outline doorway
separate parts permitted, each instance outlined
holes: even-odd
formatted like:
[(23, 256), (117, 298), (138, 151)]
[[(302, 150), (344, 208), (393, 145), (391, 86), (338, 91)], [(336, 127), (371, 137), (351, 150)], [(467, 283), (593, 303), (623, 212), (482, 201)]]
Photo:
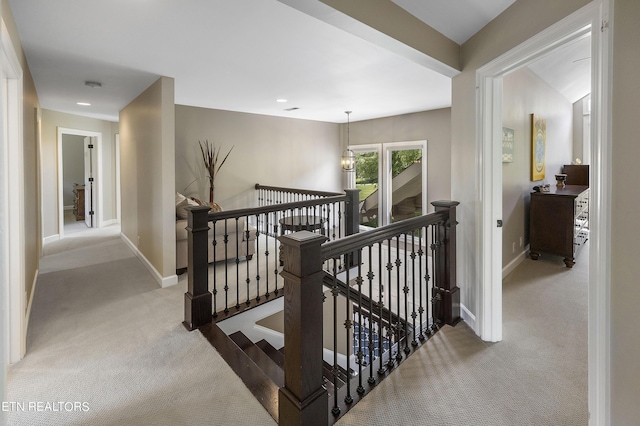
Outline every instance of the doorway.
[(59, 239), (64, 238), (65, 231), (83, 229), (78, 227), (77, 222), (83, 221), (85, 228), (94, 228), (100, 226), (101, 213), (100, 208), (101, 190), (101, 182), (99, 170), (100, 164), (100, 147), (102, 143), (102, 134), (97, 132), (63, 128), (58, 128), (58, 195)]
[(350, 146), (356, 156), (355, 171), (349, 175), (349, 187), (360, 189), (360, 226), (364, 229), (370, 229), (424, 214), (427, 210), (427, 140), (421, 141), (397, 142)]
[(590, 211), (589, 296), (589, 343), (589, 407), (594, 424), (604, 423), (609, 388), (607, 378), (609, 332), (607, 320), (610, 308), (607, 303), (607, 296), (610, 290), (610, 274), (607, 257), (610, 252), (608, 234), (611, 204), (609, 191), (611, 155), (608, 143), (610, 136), (608, 117), (610, 95), (606, 83), (609, 71), (608, 30), (604, 24), (606, 20), (603, 10), (607, 4), (606, 0), (591, 3), (515, 48), (477, 70), (478, 96), (478, 150), (481, 166), (478, 177), (480, 197), (483, 201), (476, 214), (482, 236), (478, 244), (478, 270), (481, 278), (478, 332), (485, 341), (498, 341), (502, 339), (502, 258), (501, 254), (502, 233), (496, 222), (502, 215), (501, 191), (502, 175), (501, 145), (497, 142), (502, 140), (502, 76), (562, 45), (590, 33), (592, 40), (592, 71), (590, 149), (590, 205), (594, 207)]

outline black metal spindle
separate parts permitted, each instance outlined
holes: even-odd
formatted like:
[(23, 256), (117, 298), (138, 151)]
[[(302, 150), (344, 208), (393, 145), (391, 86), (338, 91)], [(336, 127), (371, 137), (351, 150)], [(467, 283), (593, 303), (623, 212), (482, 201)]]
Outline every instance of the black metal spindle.
[(378, 244), (378, 258), (379, 262), (378, 269), (380, 271), (379, 288), (379, 297), (378, 328), (379, 356), (379, 367), (378, 372), (381, 376), (386, 372), (386, 368), (383, 365), (383, 356), (384, 352), (383, 347), (384, 334), (383, 329), (383, 318), (384, 296), (383, 270), (382, 259), (382, 244), (380, 241)]
[[(351, 345), (349, 333), (352, 327), (352, 322), (350, 319), (350, 309), (351, 305), (350, 290), (350, 269), (347, 265), (346, 270), (346, 319), (344, 324), (346, 331), (346, 395), (344, 399), (346, 404), (350, 404), (354, 401), (351, 395), (351, 386), (350, 373), (351, 369), (350, 365)], [(350, 266), (350, 254), (349, 253), (345, 254), (345, 263)], [(334, 352), (337, 352), (337, 347), (334, 347)]]
[(369, 270), (367, 276), (369, 283), (369, 296), (370, 300), (369, 315), (369, 325), (368, 329), (369, 337), (368, 341), (369, 365), (369, 373), (368, 384), (375, 384), (375, 379), (373, 375), (375, 344), (373, 338), (373, 327), (374, 329), (373, 318), (374, 301), (373, 294), (373, 281), (375, 277), (373, 270), (373, 259), (372, 257), (373, 247), (371, 244), (368, 248), (369, 260)]
[(436, 257), (438, 254), (437, 249), (439, 242), (437, 239), (436, 226), (438, 225), (431, 226), (431, 236), (432, 240), (431, 249), (432, 253), (431, 264), (431, 311), (432, 319), (431, 332), (434, 333), (438, 330), (437, 320), (434, 316), (438, 311), (436, 307), (440, 296), (436, 291), (436, 283), (439, 279), (438, 272), (435, 266), (436, 264)]
[[(363, 283), (362, 270), (362, 262), (359, 261), (357, 269), (358, 300), (359, 313), (358, 318), (358, 351), (357, 355), (358, 363), (358, 386), (357, 391), (360, 395), (364, 394), (365, 390), (363, 386), (362, 379), (362, 368), (364, 359), (364, 355), (362, 345), (363, 326), (362, 319), (362, 287)], [(359, 257), (362, 258), (362, 255)]]
[(225, 294), (225, 307), (224, 312), (227, 313), (229, 312), (228, 305), (229, 307), (228, 294), (229, 289), (228, 282), (229, 284), (228, 275), (228, 261), (227, 263), (228, 257), (228, 222), (226, 218), (224, 221), (224, 234), (223, 238), (225, 255), (224, 260), (225, 282), (225, 288), (224, 286)]
[[(217, 286), (217, 275), (215, 266), (214, 266), (213, 270), (213, 318), (217, 318), (218, 314), (217, 309), (217, 293), (218, 295)], [(212, 222), (213, 236), (212, 240), (213, 254), (213, 261), (215, 265), (216, 260), (216, 247), (217, 243), (216, 232), (215, 225), (216, 227), (216, 222), (214, 219)]]
[[(416, 270), (415, 265), (416, 261), (415, 242), (417, 237), (413, 236), (411, 242), (412, 246), (411, 250), (412, 268), (412, 287), (411, 291), (412, 295), (412, 310), (411, 314), (412, 322), (412, 341), (411, 343), (414, 348), (417, 347), (418, 343), (416, 339), (416, 331), (417, 333), (416, 324), (417, 313), (416, 310)], [(421, 230), (419, 228), (417, 231), (419, 236), (421, 234)]]
[(337, 347), (338, 343), (337, 338), (337, 330), (338, 324), (337, 317), (338, 313), (337, 306), (337, 299), (339, 292), (337, 282), (337, 259), (334, 259), (333, 278), (332, 296), (333, 304), (333, 365), (332, 369), (334, 390), (334, 405), (331, 412), (335, 415), (339, 414), (341, 410), (338, 404), (338, 365), (337, 354), (338, 356)]
[[(261, 234), (259, 228), (256, 227), (255, 236), (256, 234), (255, 242), (256, 246), (255, 250), (256, 260), (256, 301), (259, 302), (261, 298), (260, 289), (260, 257), (259, 252), (260, 246), (260, 236)], [(249, 238), (250, 234), (249, 233), (249, 228), (247, 225), (247, 253), (249, 253)], [(256, 224), (258, 221), (260, 215), (256, 214)], [(247, 265), (249, 265), (250, 261), (247, 261)], [(247, 270), (249, 270), (249, 266), (247, 266)]]
[(402, 330), (401, 319), (401, 271), (402, 262), (400, 258), (400, 235), (396, 235), (396, 258), (395, 262), (396, 268), (396, 302), (397, 310), (396, 321), (394, 325), (396, 334), (397, 351), (396, 352), (396, 359), (398, 363), (403, 359), (401, 352), (401, 334)]
[(409, 325), (408, 300), (409, 294), (408, 279), (408, 264), (407, 260), (408, 256), (407, 242), (408, 238), (410, 238), (409, 234), (404, 234), (404, 285), (403, 289), (404, 297), (404, 315), (401, 317), (404, 324), (404, 336), (405, 346), (404, 351), (406, 356), (410, 353), (409, 344), (409, 331), (408, 329)]

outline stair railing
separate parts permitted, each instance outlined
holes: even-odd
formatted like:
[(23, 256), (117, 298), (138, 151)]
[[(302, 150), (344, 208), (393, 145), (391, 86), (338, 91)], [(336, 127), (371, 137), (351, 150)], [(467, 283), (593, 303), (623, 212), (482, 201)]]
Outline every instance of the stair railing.
[[(456, 284), (456, 201), (434, 202), (435, 212), (329, 242), (321, 235), (304, 231), (280, 237), (284, 253), (284, 322), (284, 386), (279, 389), (279, 425), (331, 425), (375, 386), (444, 324), (454, 325), (459, 319), (459, 290)], [(328, 385), (323, 381), (323, 354), (329, 344), (333, 351), (332, 369), (333, 383)], [(350, 372), (344, 386), (338, 386), (338, 371)], [(332, 336), (323, 335), (323, 319), (332, 331)], [(367, 347), (354, 343), (362, 341), (360, 333), (367, 333)], [(338, 364), (338, 351), (342, 354), (347, 365)], [(329, 274), (324, 268), (330, 260), (334, 268)], [(353, 265), (340, 272), (335, 265)], [(354, 340), (354, 327), (359, 330)]]
[[(343, 193), (336, 193), (264, 186), (257, 184), (256, 189), (259, 206), (212, 213), (207, 206), (189, 208), (187, 227), (188, 262), (187, 266), (188, 288), (185, 294), (185, 317), (184, 324), (190, 331), (213, 321), (219, 321), (281, 296), (283, 284), (279, 275), (284, 262), (277, 237), (302, 229), (312, 230), (327, 239), (334, 240), (358, 232), (358, 189), (348, 189)], [(213, 263), (208, 262), (209, 245), (213, 246)]]

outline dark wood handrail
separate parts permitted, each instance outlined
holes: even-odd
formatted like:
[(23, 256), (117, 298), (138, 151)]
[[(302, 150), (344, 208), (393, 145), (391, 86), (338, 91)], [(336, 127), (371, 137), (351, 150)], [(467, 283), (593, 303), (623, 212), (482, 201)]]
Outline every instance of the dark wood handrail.
[(295, 188), (290, 188), (270, 186), (263, 185), (256, 183), (254, 188), (257, 190), (267, 190), (292, 193), (307, 195), (314, 195), (322, 197), (326, 197), (342, 195), (342, 193), (338, 192), (332, 192), (312, 190), (299, 189)]
[(383, 227), (347, 236), (341, 239), (328, 242), (322, 246), (322, 253), (325, 260), (340, 256), (340, 255), (361, 249), (375, 243), (388, 240), (404, 233), (409, 233), (419, 228), (439, 223), (445, 221), (448, 217), (447, 211), (441, 211), (400, 221)]
[(343, 194), (319, 199), (314, 199), (278, 204), (255, 207), (236, 209), (218, 212), (209, 212), (209, 221), (236, 218), (250, 216), (260, 214), (276, 212), (303, 207), (311, 207), (321, 205), (341, 202), (347, 200), (347, 196)]

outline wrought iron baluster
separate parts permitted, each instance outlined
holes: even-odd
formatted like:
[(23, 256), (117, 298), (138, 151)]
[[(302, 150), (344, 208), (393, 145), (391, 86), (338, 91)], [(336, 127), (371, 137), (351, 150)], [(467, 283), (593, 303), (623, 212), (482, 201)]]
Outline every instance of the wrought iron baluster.
[[(269, 254), (270, 256), (269, 247), (269, 238), (265, 238), (265, 257), (266, 285), (266, 291), (265, 295), (268, 299), (270, 295), (269, 288), (269, 279), (270, 275), (269, 270)], [(267, 235), (269, 235), (269, 218), (272, 213), (265, 213), (265, 228), (267, 231)], [(274, 238), (274, 245), (277, 244), (277, 240)]]
[[(256, 296), (256, 301), (259, 302), (261, 298), (260, 289), (260, 252), (259, 250), (260, 246), (259, 242), (261, 233), (260, 234), (259, 228), (256, 227), (256, 239), (255, 237), (256, 243), (255, 253), (256, 255), (256, 289), (257, 287)], [(247, 225), (247, 253), (249, 253), (249, 228)], [(249, 261), (247, 258), (247, 271), (249, 271)], [(260, 214), (256, 214), (256, 223), (258, 220)]]
[[(417, 347), (418, 343), (416, 339), (416, 320), (417, 316), (416, 309), (416, 269), (415, 267), (416, 259), (415, 244), (416, 238), (415, 234), (412, 238), (411, 242), (412, 248), (411, 246), (412, 272), (412, 287), (411, 291), (412, 295), (412, 310), (411, 314), (412, 322), (412, 341), (411, 343), (414, 348)], [(420, 227), (417, 231), (418, 235), (422, 234)]]
[(378, 327), (379, 361), (379, 365), (378, 374), (383, 375), (386, 371), (386, 367), (383, 367), (383, 353), (384, 355), (383, 346), (384, 337), (383, 326), (383, 318), (384, 296), (383, 269), (382, 258), (382, 244), (380, 241), (378, 244), (378, 270), (380, 271), (379, 288), (379, 298)]
[(404, 324), (404, 334), (405, 346), (404, 351), (407, 356), (410, 352), (409, 343), (409, 323), (408, 300), (409, 294), (408, 279), (408, 264), (407, 260), (408, 256), (407, 241), (409, 237), (409, 234), (404, 234), (404, 285), (403, 289), (404, 297), (404, 315), (402, 316), (402, 320)]
[[(357, 273), (358, 297), (358, 305), (359, 309), (358, 322), (358, 351), (357, 355), (358, 363), (358, 386), (357, 391), (360, 395), (364, 394), (365, 390), (363, 386), (362, 379), (362, 369), (364, 357), (362, 346), (363, 325), (362, 320), (362, 287), (363, 283), (362, 270), (362, 262), (358, 262)], [(362, 259), (362, 253), (360, 250), (360, 254), (359, 258)]]
[(375, 344), (373, 338), (373, 329), (374, 325), (373, 320), (374, 300), (373, 293), (373, 281), (375, 277), (373, 270), (373, 259), (372, 255), (373, 247), (371, 244), (368, 248), (369, 258), (369, 270), (367, 276), (369, 283), (369, 296), (370, 300), (369, 319), (369, 326), (368, 330), (369, 336), (368, 342), (369, 364), (369, 373), (368, 384), (375, 384), (375, 379), (373, 374), (374, 362), (375, 358), (374, 354), (375, 350)]
[(228, 261), (227, 263), (228, 257), (228, 221), (226, 218), (224, 221), (224, 240), (223, 238), (225, 255), (224, 260), (225, 282), (224, 291), (225, 289), (225, 307), (224, 312), (227, 313), (229, 312), (228, 305), (229, 307), (228, 295), (229, 289), (228, 282), (229, 284), (228, 275)]
[(402, 327), (401, 323), (402, 319), (401, 314), (401, 270), (402, 262), (400, 258), (400, 235), (396, 235), (396, 258), (395, 262), (396, 268), (396, 304), (397, 308), (396, 317), (396, 321), (394, 325), (395, 329), (397, 348), (396, 355), (396, 359), (398, 363), (403, 359), (401, 352), (401, 337)]
[(438, 311), (435, 305), (439, 304), (440, 294), (436, 290), (436, 282), (440, 279), (436, 266), (436, 256), (438, 256), (438, 247), (439, 241), (437, 241), (437, 234), (436, 229), (437, 225), (433, 225), (431, 228), (431, 240), (432, 238), (431, 249), (432, 254), (431, 263), (431, 319), (432, 317), (431, 333), (435, 333), (438, 329), (437, 320), (435, 316)]
[[(348, 265), (350, 264), (350, 255), (348, 252), (345, 256), (345, 260), (347, 265), (346, 270), (346, 314), (344, 326), (345, 326), (346, 333), (346, 395), (344, 399), (346, 404), (350, 404), (354, 401), (351, 395), (351, 386), (350, 373), (351, 369), (350, 364), (351, 349), (349, 333), (352, 328), (352, 322), (350, 319), (350, 309), (351, 305), (350, 290), (350, 269)], [(334, 346), (334, 354), (337, 350), (337, 346)]]
[[(236, 242), (235, 246), (236, 250), (235, 257), (235, 262), (236, 268), (235, 266), (236, 278), (236, 306), (235, 304), (236, 309), (240, 309), (239, 297), (240, 299), (239, 289), (240, 285), (239, 278), (239, 261), (240, 263), (239, 256), (239, 250), (240, 242), (238, 241), (239, 235), (239, 219), (237, 216), (235, 219), (235, 234)], [(247, 289), (248, 291), (248, 286)]]
[(216, 261), (216, 249), (217, 241), (215, 224), (216, 226), (216, 220), (212, 220), (213, 238), (212, 242), (213, 250), (213, 260), (214, 264), (213, 273), (213, 316), (216, 319), (218, 315), (217, 310), (217, 272), (215, 267)]
[(338, 314), (337, 305), (337, 299), (339, 292), (337, 282), (337, 259), (334, 259), (333, 278), (332, 294), (333, 306), (333, 365), (332, 369), (334, 390), (334, 405), (331, 412), (335, 415), (339, 414), (341, 410), (338, 404), (338, 365), (337, 354), (338, 356), (337, 347), (338, 347), (337, 334), (338, 321), (337, 318)]

